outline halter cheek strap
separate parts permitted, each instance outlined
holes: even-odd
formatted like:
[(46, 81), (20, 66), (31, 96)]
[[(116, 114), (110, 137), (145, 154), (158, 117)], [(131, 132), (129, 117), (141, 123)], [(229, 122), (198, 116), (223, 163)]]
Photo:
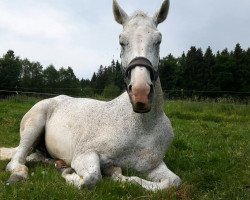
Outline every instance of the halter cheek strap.
[(129, 79), (128, 81), (128, 79), (130, 75), (132, 69), (133, 69), (138, 66), (143, 67), (145, 67), (148, 71), (149, 69), (151, 79), (154, 85), (159, 76), (159, 68), (157, 71), (153, 68), (152, 64), (147, 58), (143, 57), (136, 57), (130, 62), (126, 70), (122, 67), (121, 68), (122, 73), (124, 77), (124, 81), (127, 87)]

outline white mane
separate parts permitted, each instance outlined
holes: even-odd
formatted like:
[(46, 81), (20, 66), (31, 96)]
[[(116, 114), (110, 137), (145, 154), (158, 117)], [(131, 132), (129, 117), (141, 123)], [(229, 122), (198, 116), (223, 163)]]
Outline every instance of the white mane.
[(136, 11), (131, 15), (129, 19), (133, 19), (139, 17), (146, 18), (150, 18), (150, 16), (146, 13), (143, 11), (139, 10), (137, 11)]

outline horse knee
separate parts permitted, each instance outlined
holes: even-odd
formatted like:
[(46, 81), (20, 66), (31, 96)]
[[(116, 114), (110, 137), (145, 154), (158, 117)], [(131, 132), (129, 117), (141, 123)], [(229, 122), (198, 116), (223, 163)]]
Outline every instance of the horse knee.
[(72, 168), (64, 168), (62, 172), (62, 176), (68, 183), (73, 185), (80, 189), (84, 187), (89, 188), (87, 189), (92, 189), (101, 178), (101, 174), (97, 173), (89, 173), (84, 176), (80, 176), (77, 174), (76, 174)]
[(102, 177), (101, 174), (97, 173), (92, 173), (90, 174), (89, 174), (83, 177), (84, 181), (84, 185), (89, 189), (92, 189), (96, 184), (99, 180), (101, 180)]
[(76, 172), (79, 176), (83, 177), (84, 183), (85, 186), (90, 189), (97, 183), (97, 181), (101, 179), (102, 177), (101, 173), (99, 156), (96, 152), (92, 151), (90, 151), (80, 155), (74, 158), (71, 164), (71, 166)]

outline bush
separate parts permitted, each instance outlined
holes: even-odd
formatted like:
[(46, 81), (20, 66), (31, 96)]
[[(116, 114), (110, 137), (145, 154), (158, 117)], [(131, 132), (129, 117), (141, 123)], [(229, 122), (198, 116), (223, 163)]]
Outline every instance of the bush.
[(113, 84), (112, 84), (105, 86), (105, 87), (102, 94), (105, 98), (114, 98), (118, 96), (118, 94), (119, 96), (121, 92), (119, 88), (119, 87)]
[(89, 86), (87, 86), (82, 89), (82, 93), (83, 97), (93, 97), (94, 95), (94, 90)]

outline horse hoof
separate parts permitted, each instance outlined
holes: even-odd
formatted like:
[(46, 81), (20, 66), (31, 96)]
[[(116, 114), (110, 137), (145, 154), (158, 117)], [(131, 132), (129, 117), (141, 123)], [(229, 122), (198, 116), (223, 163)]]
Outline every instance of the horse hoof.
[(10, 186), (16, 183), (24, 180), (24, 177), (21, 176), (16, 174), (12, 174), (8, 180), (6, 184), (6, 185)]
[(175, 180), (173, 182), (173, 186), (178, 187), (180, 186), (182, 181), (181, 180), (178, 176), (177, 176)]

